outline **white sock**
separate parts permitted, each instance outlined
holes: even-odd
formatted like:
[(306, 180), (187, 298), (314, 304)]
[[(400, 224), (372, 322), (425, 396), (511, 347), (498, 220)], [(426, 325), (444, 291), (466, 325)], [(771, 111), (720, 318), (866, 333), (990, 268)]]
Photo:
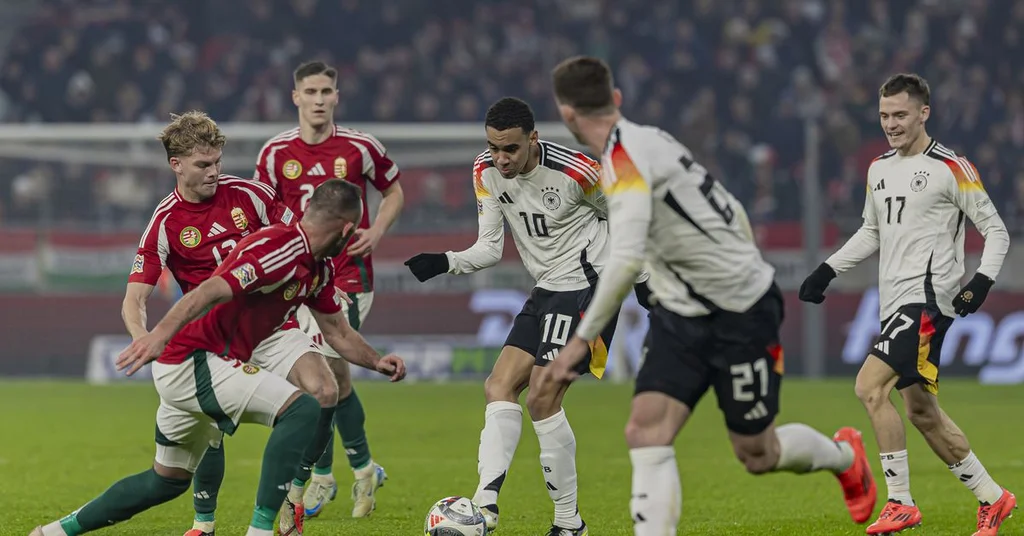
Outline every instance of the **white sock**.
[(563, 408), (558, 413), (546, 419), (532, 422), (540, 444), (540, 460), (549, 494), (554, 504), (554, 524), (560, 528), (577, 529), (583, 524), (577, 508), (577, 476), (575, 460), (576, 450), (576, 441), (572, 430), (566, 418)]
[(632, 496), (630, 507), (634, 523), (634, 536), (675, 536), (680, 519), (682, 503), (681, 485), (674, 450), (672, 446), (657, 446), (630, 449), (630, 456), (632, 467)]
[(44, 536), (67, 536), (67, 534), (64, 530), (59, 521), (55, 521), (42, 527), (42, 532)]
[(274, 531), (272, 530), (259, 529), (252, 526), (249, 526), (247, 531), (246, 536), (274, 536)]
[(846, 441), (838, 443), (807, 425), (799, 423), (790, 423), (777, 427), (776, 433), (780, 446), (780, 452), (775, 471), (788, 471), (796, 473), (804, 473), (825, 470), (840, 473), (850, 468), (854, 460), (854, 451)]
[(287, 499), (294, 504), (301, 504), (303, 501), (303, 496), (305, 487), (296, 485), (293, 480), (287, 494)]
[(906, 450), (880, 454), (881, 463), (888, 490), (888, 499), (898, 501), (905, 505), (912, 506), (914, 503), (910, 491), (910, 480), (908, 458), (908, 454)]
[(480, 436), (478, 456), (478, 473), (480, 478), (473, 502), (480, 506), (496, 505), (499, 492), (511, 463), (521, 435), (522, 427), (522, 407), (516, 403), (504, 401), (487, 403), (485, 414), (485, 424)]
[(980, 502), (991, 504), (998, 500), (1002, 494), (1002, 488), (992, 479), (974, 453), (971, 450), (965, 459), (949, 467), (953, 474), (972, 491)]
[(358, 469), (353, 469), (354, 479), (359, 480), (364, 479), (372, 477), (373, 474), (376, 468), (374, 463), (372, 459), (371, 459), (362, 467)]

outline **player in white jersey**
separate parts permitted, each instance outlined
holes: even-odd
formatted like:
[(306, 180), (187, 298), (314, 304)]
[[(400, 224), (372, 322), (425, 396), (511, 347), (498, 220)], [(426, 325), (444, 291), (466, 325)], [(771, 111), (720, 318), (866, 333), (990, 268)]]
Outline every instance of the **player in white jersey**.
[(603, 187), (608, 200), (611, 248), (609, 260), (592, 301), (574, 335), (548, 369), (542, 382), (570, 382), (575, 376), (574, 367), (613, 315), (645, 261), (651, 273), (651, 325), (643, 364), (638, 374), (631, 414), (625, 432), (633, 468), (631, 512), (636, 536), (674, 535), (681, 516), (681, 488), (673, 441), (708, 388), (715, 390), (736, 455), (750, 473), (830, 471), (840, 479), (849, 511), (856, 522), (867, 521), (875, 503), (875, 487), (859, 431), (843, 427), (832, 439), (804, 424), (792, 423), (774, 427), (784, 364), (778, 331), (783, 318), (783, 299), (774, 281), (774, 269), (764, 261), (753, 240), (743, 206), (692, 157), (690, 151), (663, 130), (629, 122), (620, 114), (621, 93), (614, 88), (609, 67), (597, 58), (579, 57), (566, 60), (553, 71), (554, 91), (563, 120), (580, 141), (602, 155)]
[[(521, 434), (522, 410), (517, 399), (528, 384), (527, 406), (542, 449), (540, 458), (548, 491), (555, 505), (555, 519), (548, 536), (584, 536), (589, 532), (578, 511), (576, 497), (575, 439), (561, 404), (567, 385), (537, 385), (538, 373), (550, 362), (580, 321), (606, 260), (608, 243), (605, 199), (599, 188), (599, 164), (579, 152), (539, 139), (532, 110), (527, 103), (515, 98), (503, 98), (490, 106), (485, 120), (488, 148), (474, 163), (473, 178), (478, 208), (479, 234), (475, 245), (461, 252), (422, 253), (405, 262), (421, 282), (443, 273), (468, 274), (493, 266), (501, 259), (504, 241), (504, 222), (508, 223), (524, 265), (537, 283), (515, 321), (494, 368), (485, 383), (486, 408), (485, 425), (480, 438), (478, 471), (481, 479), (473, 501), (482, 506), (490, 531), (497, 525), (497, 498)], [(613, 321), (595, 338), (577, 372), (602, 376), (615, 326)], [(637, 297), (646, 308), (647, 286), (637, 283)]]
[[(868, 528), (867, 534), (887, 534), (920, 524), (922, 516), (910, 493), (905, 431), (902, 420), (889, 398), (893, 387), (901, 393), (909, 418), (935, 452), (978, 499), (977, 536), (994, 535), (1016, 505), (1015, 496), (994, 482), (972, 451), (965, 436), (938, 404), (938, 371), (942, 342), (955, 314), (965, 316), (978, 310), (999, 272), (1009, 245), (1008, 232), (982, 185), (975, 166), (929, 137), (924, 126), (930, 114), (930, 91), (925, 79), (913, 74), (897, 74), (888, 79), (879, 91), (880, 122), (892, 149), (874, 160), (869, 167), (863, 224), (847, 243), (816, 269), (801, 286), (800, 299), (820, 304), (830, 280), (879, 251), (879, 289), (881, 333), (873, 350), (866, 359), (856, 379), (856, 392), (866, 409), (875, 431), (888, 490), (888, 501), (877, 522)], [(963, 289), (965, 214), (986, 238), (979, 270)]]

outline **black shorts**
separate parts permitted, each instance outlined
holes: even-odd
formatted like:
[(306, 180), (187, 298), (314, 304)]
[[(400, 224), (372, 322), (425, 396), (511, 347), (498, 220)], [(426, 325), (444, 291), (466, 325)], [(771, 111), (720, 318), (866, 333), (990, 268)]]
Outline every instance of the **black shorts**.
[[(593, 288), (589, 287), (581, 290), (556, 292), (536, 287), (532, 291), (519, 314), (515, 317), (512, 328), (504, 345), (519, 348), (534, 356), (536, 366), (545, 366), (557, 356), (558, 352), (574, 334), (593, 296)], [(607, 364), (607, 350), (611, 343), (618, 317), (618, 310), (615, 315), (604, 329), (585, 359), (575, 369), (581, 374), (591, 372), (598, 378), (602, 377)]]
[(881, 323), (881, 329), (871, 353), (889, 365), (899, 376), (896, 386), (898, 391), (919, 382), (929, 393), (938, 394), (938, 369), (940, 361), (940, 352), (945, 336), (954, 319), (943, 315), (935, 305), (919, 304), (909, 304), (901, 307)]
[(772, 423), (779, 410), (779, 399), (784, 363), (779, 331), (784, 315), (783, 297), (775, 284), (744, 314), (719, 310), (705, 316), (684, 317), (656, 305), (652, 311), (644, 361), (637, 375), (635, 393), (658, 392), (679, 400), (692, 410), (710, 387), (714, 389), (729, 431), (744, 435), (757, 435)]

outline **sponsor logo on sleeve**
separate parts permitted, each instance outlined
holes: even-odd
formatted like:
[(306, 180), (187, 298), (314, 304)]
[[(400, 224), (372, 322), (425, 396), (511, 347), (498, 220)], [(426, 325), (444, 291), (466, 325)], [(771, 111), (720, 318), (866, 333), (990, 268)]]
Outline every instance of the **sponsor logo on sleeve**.
[(142, 254), (137, 254), (134, 259), (132, 266), (131, 273), (134, 274), (139, 273), (139, 274), (143, 273), (144, 269), (144, 258)]

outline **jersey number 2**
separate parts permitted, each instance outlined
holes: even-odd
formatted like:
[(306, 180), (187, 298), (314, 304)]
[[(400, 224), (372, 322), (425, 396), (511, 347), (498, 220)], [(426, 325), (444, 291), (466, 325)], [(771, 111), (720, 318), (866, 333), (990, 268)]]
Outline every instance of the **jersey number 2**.
[[(720, 189), (720, 184), (704, 169), (704, 179), (700, 187), (701, 193), (706, 199), (713, 210), (721, 216), (727, 225), (732, 223), (734, 217), (734, 213), (727, 201), (721, 201), (715, 196), (716, 186)], [(696, 162), (685, 155), (679, 158), (680, 164), (689, 172)]]

